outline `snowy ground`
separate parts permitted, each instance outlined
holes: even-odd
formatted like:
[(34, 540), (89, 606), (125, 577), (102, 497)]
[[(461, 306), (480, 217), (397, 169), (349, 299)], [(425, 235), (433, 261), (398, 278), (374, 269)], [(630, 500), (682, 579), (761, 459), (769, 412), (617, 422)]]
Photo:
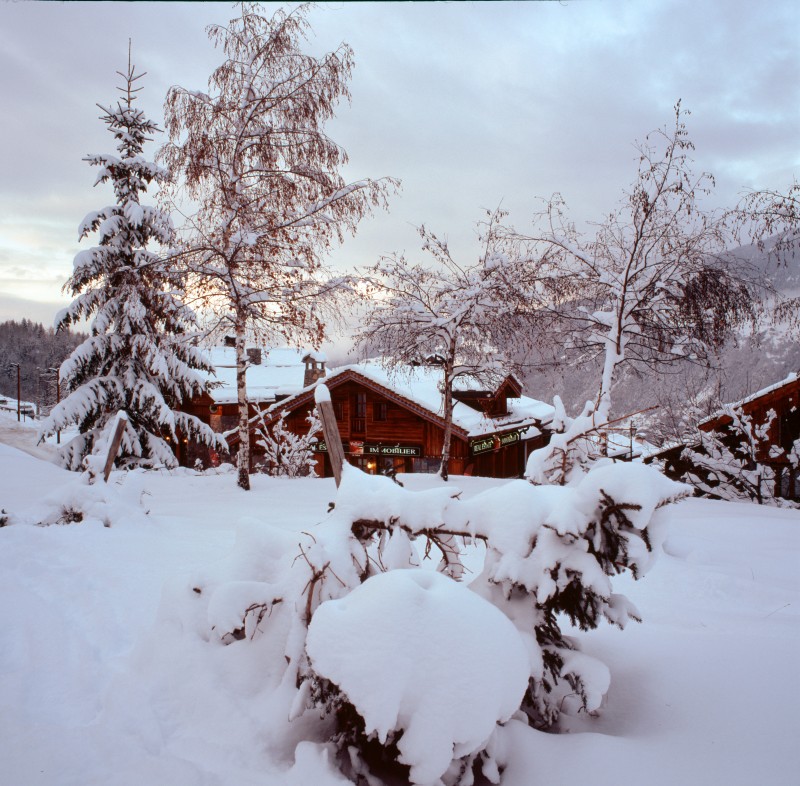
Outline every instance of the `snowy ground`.
[[(174, 586), (190, 583), (194, 574), (221, 560), (233, 547), (237, 522), (246, 517), (300, 531), (323, 519), (335, 492), (332, 480), (277, 480), (256, 476), (251, 494), (237, 490), (234, 475), (203, 475), (181, 471), (136, 477), (113, 473), (113, 488), (131, 504), (141, 500), (150, 515), (119, 519), (109, 528), (97, 522), (45, 527), (20, 524), (0, 528), (0, 782), (10, 786), (110, 784), (189, 786), (220, 784), (330, 785), (340, 781), (325, 765), (318, 748), (276, 749), (268, 730), (283, 721), (270, 716), (270, 687), (249, 684), (252, 664), (242, 661), (240, 674), (225, 672), (220, 665), (198, 659), (191, 644), (165, 634), (164, 624), (181, 627), (158, 607)], [(515, 742), (503, 786), (574, 786), (627, 783), (745, 786), (800, 783), (800, 747), (797, 742), (800, 687), (800, 513), (748, 505), (692, 500), (675, 505), (665, 553), (642, 582), (616, 581), (644, 615), (644, 623), (621, 631), (607, 627), (582, 636), (586, 650), (611, 665), (612, 683), (602, 716), (571, 721), (571, 734), (545, 735), (513, 722), (508, 738)], [(43, 460), (49, 448), (36, 448), (29, 429), (5, 417), (0, 424), (0, 441), (25, 447), (40, 457), (0, 444), (0, 507), (18, 518), (43, 514), (77, 479)], [(466, 497), (501, 481), (457, 477)], [(416, 489), (436, 482), (431, 477), (406, 478)]]

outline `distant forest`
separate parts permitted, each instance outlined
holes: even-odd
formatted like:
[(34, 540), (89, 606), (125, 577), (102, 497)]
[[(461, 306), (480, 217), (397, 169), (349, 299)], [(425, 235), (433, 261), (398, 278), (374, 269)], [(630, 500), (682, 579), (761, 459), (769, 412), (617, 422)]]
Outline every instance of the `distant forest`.
[(14, 364), (19, 364), (20, 374), (21, 400), (35, 402), (40, 409), (48, 410), (56, 401), (56, 374), (53, 370), (58, 368), (64, 359), (85, 339), (86, 335), (67, 331), (59, 332), (27, 319), (19, 321), (8, 321), (0, 323), (0, 394), (14, 398), (17, 394), (17, 371)]

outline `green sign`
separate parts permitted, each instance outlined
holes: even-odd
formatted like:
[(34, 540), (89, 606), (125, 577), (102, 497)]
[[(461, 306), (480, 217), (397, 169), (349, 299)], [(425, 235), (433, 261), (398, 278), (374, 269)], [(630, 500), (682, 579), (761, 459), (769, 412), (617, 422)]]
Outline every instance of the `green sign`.
[(523, 434), (528, 430), (527, 426), (526, 428), (500, 434), (494, 434), (471, 441), (470, 448), (473, 455), (476, 455), (489, 452), (520, 442)]
[(492, 435), (491, 437), (486, 437), (479, 440), (475, 440), (470, 443), (471, 450), (474, 455), (487, 452), (490, 452), (494, 450), (496, 446), (495, 439)]

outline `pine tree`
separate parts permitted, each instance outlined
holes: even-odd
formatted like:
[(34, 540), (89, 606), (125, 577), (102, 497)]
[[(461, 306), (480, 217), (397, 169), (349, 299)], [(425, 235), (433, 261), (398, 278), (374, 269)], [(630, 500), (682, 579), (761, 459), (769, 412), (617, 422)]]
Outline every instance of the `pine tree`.
[(216, 438), (209, 428), (195, 417), (176, 411), (181, 401), (202, 392), (204, 384), (197, 370), (211, 371), (200, 350), (191, 343), (194, 314), (175, 296), (182, 283), (153, 250), (150, 244), (170, 245), (174, 231), (169, 217), (155, 207), (140, 204), (140, 196), (151, 182), (160, 183), (167, 177), (163, 169), (142, 157), (144, 143), (160, 128), (133, 105), (140, 87), (133, 86), (144, 74), (136, 74), (129, 57), (127, 73), (117, 72), (124, 78), (123, 97), (115, 106), (101, 107), (102, 119), (117, 142), (118, 155), (94, 154), (83, 159), (100, 168), (95, 184), (111, 182), (117, 203), (86, 215), (79, 228), (79, 240), (97, 231), (100, 245), (76, 254), (72, 275), (64, 287), (76, 298), (57, 318), (59, 330), (92, 317), (89, 336), (60, 367), (62, 389), (67, 395), (41, 427), (43, 436), (77, 423), (79, 435), (61, 448), (61, 457), (68, 468), (79, 469), (91, 453), (101, 450), (120, 410), (128, 415), (119, 455), (122, 466), (174, 466), (178, 462), (168, 442), (186, 437), (211, 444)]

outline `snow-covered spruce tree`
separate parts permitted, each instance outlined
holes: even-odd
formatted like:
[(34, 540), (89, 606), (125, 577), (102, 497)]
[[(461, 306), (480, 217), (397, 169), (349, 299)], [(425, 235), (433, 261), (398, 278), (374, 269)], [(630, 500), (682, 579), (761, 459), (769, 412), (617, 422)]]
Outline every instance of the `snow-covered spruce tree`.
[(316, 462), (314, 457), (313, 448), (323, 428), (315, 409), (308, 413), (306, 420), (308, 424), (308, 431), (302, 435), (295, 434), (286, 427), (285, 422), (287, 415), (285, 410), (270, 425), (266, 421), (262, 412), (260, 415), (259, 423), (256, 428), (257, 444), (264, 450), (263, 471), (270, 476), (279, 477), (300, 477), (313, 476)]
[(76, 254), (72, 275), (64, 287), (76, 298), (56, 321), (59, 329), (91, 318), (90, 335), (63, 363), (59, 372), (62, 388), (67, 394), (41, 426), (43, 436), (76, 424), (80, 433), (59, 450), (66, 466), (77, 471), (92, 453), (105, 449), (118, 412), (127, 413), (127, 422), (118, 456), (121, 466), (175, 466), (177, 461), (168, 441), (186, 438), (213, 445), (216, 436), (203, 422), (176, 409), (182, 401), (202, 392), (204, 384), (196, 371), (211, 371), (199, 349), (192, 342), (194, 315), (178, 298), (183, 283), (150, 245), (170, 245), (174, 233), (168, 216), (156, 208), (139, 202), (150, 183), (163, 181), (166, 172), (142, 156), (143, 146), (159, 128), (134, 106), (139, 76), (129, 61), (127, 72), (119, 72), (125, 81), (122, 100), (115, 106), (102, 107), (102, 119), (117, 142), (118, 155), (104, 154), (89, 155), (85, 160), (100, 168), (95, 185), (111, 182), (117, 203), (86, 215), (79, 229), (80, 240), (97, 231), (99, 245)]
[[(281, 682), (274, 699), (285, 704), (269, 715), (290, 721), (289, 727), (275, 723), (263, 732), (273, 737), (335, 743), (341, 770), (356, 783), (378, 783), (370, 779), (391, 770), (396, 780), (426, 786), (468, 786), (479, 768), (492, 783), (499, 783), (506, 722), (523, 722), (558, 732), (561, 715), (598, 711), (611, 679), (606, 665), (580, 651), (579, 641), (563, 631), (565, 617), (582, 630), (594, 629), (604, 620), (621, 627), (641, 616), (625, 597), (613, 592), (612, 577), (627, 571), (638, 579), (653, 565), (666, 531), (663, 507), (690, 492), (642, 463), (609, 464), (594, 468), (573, 486), (555, 488), (515, 480), (462, 502), (458, 489), (445, 486), (415, 493), (345, 464), (335, 506), (318, 526), (299, 535), (261, 521), (242, 522), (231, 558), (192, 582), (169, 605), (172, 623), (177, 607), (194, 641), (206, 641), (215, 655), (233, 663), (261, 664), (261, 679)], [(449, 549), (455, 541), (481, 541), (487, 550), (482, 571), (469, 586), (446, 575), (455, 555)], [(428, 552), (440, 555), (439, 574), (418, 568)]]
[(301, 5), (289, 12), (280, 8), (268, 19), (258, 4), (240, 3), (240, 15), (227, 24), (208, 27), (209, 38), (224, 51), (225, 61), (210, 75), (208, 93), (174, 86), (168, 94), (164, 110), (170, 141), (162, 153), (177, 185), (172, 199), (185, 201), (187, 238), (174, 264), (182, 264), (190, 275), (194, 290), (215, 318), (219, 333), (235, 335), (239, 423), (238, 485), (249, 490), (250, 449), (246, 338), (255, 337), (263, 346), (276, 343), (318, 346), (324, 334), (326, 318), (335, 318), (329, 304), (332, 296), (342, 291), (345, 280), (327, 273), (323, 266), (325, 253), (347, 233), (354, 234), (361, 219), (378, 206), (385, 206), (388, 191), (397, 184), (391, 179), (345, 182), (339, 172), (348, 160), (346, 152), (325, 134), (324, 127), (341, 99), (349, 99), (348, 84), (353, 64), (353, 52), (346, 44), (319, 58), (303, 53), (309, 6)]
[(518, 292), (518, 260), (509, 252), (509, 243), (498, 234), (498, 228), (506, 213), (497, 210), (487, 213), (486, 220), (478, 224), (479, 256), (473, 263), (456, 262), (447, 243), (424, 226), (418, 229), (424, 251), (431, 255), (434, 265), (412, 264), (402, 255), (387, 256), (366, 272), (367, 293), (371, 307), (356, 338), (360, 345), (380, 354), (392, 370), (399, 371), (433, 356), (440, 360), (442, 371), (442, 415), (445, 421), (440, 476), (447, 481), (451, 446), (455, 383), (459, 378), (470, 377), (496, 384), (512, 365), (497, 347), (511, 345), (517, 333), (511, 317)]

